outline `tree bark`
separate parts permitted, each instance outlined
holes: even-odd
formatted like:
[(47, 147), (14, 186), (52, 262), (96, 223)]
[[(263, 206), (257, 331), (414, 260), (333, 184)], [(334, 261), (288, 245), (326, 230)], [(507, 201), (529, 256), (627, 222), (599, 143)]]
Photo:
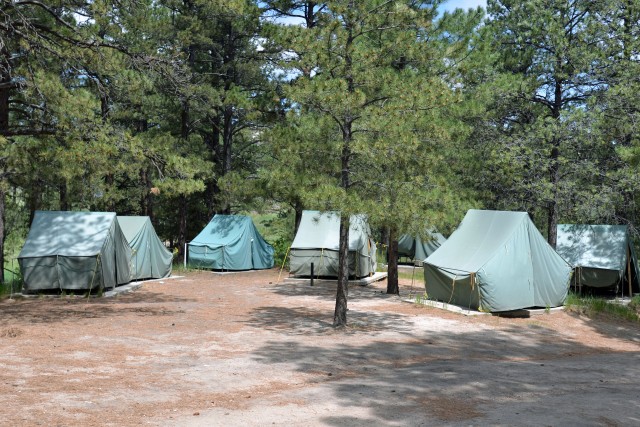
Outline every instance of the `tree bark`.
[(61, 211), (68, 211), (69, 209), (69, 204), (67, 186), (66, 180), (62, 179), (64, 180), (59, 184), (59, 207)]
[(347, 322), (348, 279), (349, 273), (348, 259), (349, 219), (347, 215), (341, 215), (340, 224), (339, 255), (338, 282), (337, 287), (336, 302), (333, 327), (346, 326)]
[(303, 210), (303, 206), (301, 202), (300, 201), (296, 201), (294, 208), (295, 214), (294, 234), (294, 238), (298, 231), (301, 221), (302, 214)]
[[(337, 289), (336, 302), (333, 327), (346, 326), (347, 322), (347, 307), (348, 287), (349, 267), (348, 263), (349, 243), (349, 225), (350, 217), (342, 211), (340, 223), (339, 256), (338, 282)], [(351, 185), (350, 163), (352, 154), (351, 151), (351, 144), (353, 136), (352, 128), (354, 120), (349, 111), (345, 113), (342, 129), (341, 174), (341, 180), (340, 185), (347, 193)], [(345, 79), (347, 83), (347, 90), (350, 94), (355, 92), (355, 84), (352, 72), (352, 61), (351, 50), (354, 41), (353, 32), (353, 22), (346, 21), (345, 26), (348, 35), (345, 47), (345, 66), (346, 72)], [(351, 1), (349, 6), (353, 6), (353, 1)]]
[(4, 183), (0, 181), (0, 284), (5, 282), (4, 268), (5, 260), (4, 252), (5, 230), (5, 191), (3, 187)]
[(399, 295), (398, 272), (398, 243), (397, 232), (392, 226), (389, 230), (388, 262), (388, 266), (387, 273), (388, 271), (387, 284), (387, 294), (392, 294)]
[[(557, 239), (558, 209), (557, 203), (558, 197), (558, 190), (560, 181), (559, 168), (560, 146), (560, 140), (555, 137), (552, 140), (552, 145), (550, 154), (549, 177), (552, 192), (551, 199), (548, 203), (548, 215), (547, 222), (548, 242), (552, 248), (556, 249)], [(563, 80), (556, 76), (554, 91), (554, 101), (551, 113), (553, 119), (559, 122), (560, 120), (563, 96)], [(562, 62), (560, 57), (556, 61), (556, 73), (560, 73), (562, 69)]]
[(187, 227), (187, 213), (188, 203), (187, 198), (184, 194), (179, 197), (179, 219), (178, 244), (178, 259), (182, 260), (185, 254), (185, 250)]

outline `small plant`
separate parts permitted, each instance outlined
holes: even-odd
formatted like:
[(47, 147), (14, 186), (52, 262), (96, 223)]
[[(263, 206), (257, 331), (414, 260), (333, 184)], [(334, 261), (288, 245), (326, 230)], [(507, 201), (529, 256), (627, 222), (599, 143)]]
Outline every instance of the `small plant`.
[(591, 317), (599, 315), (604, 315), (609, 316), (615, 319), (620, 319), (637, 322), (640, 321), (640, 317), (637, 308), (640, 303), (640, 298), (635, 297), (628, 305), (623, 305), (613, 300), (609, 300), (592, 296), (580, 296), (571, 292), (564, 303), (567, 310)]
[(288, 267), (288, 259), (286, 259), (291, 244), (291, 240), (283, 237), (280, 237), (272, 243), (274, 250), (274, 262), (275, 266), (280, 267), (285, 263), (285, 267), (289, 268)]

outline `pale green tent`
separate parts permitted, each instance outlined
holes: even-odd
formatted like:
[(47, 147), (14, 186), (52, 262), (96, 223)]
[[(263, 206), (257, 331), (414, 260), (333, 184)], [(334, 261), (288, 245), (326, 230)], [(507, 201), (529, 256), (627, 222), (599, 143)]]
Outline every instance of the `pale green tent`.
[(446, 239), (442, 234), (435, 232), (428, 232), (428, 239), (423, 239), (418, 236), (414, 237), (408, 234), (403, 235), (398, 241), (398, 256), (402, 256), (410, 258), (414, 262), (418, 262), (422, 263), (425, 259), (438, 249)]
[(129, 261), (131, 257), (131, 250), (117, 222), (115, 213), (103, 212), (78, 212), (36, 211), (28, 236), (18, 258), (24, 281), (24, 291), (33, 291), (59, 289), (68, 290), (86, 290), (108, 288), (127, 283), (131, 280)]
[[(296, 276), (311, 276), (311, 263), (314, 264), (314, 276), (331, 277), (337, 277), (338, 271), (338, 262), (340, 214), (335, 212), (303, 211), (299, 228), (290, 249), (290, 273)], [(353, 277), (363, 277), (373, 275), (376, 270), (376, 246), (366, 219), (364, 215), (354, 215), (350, 218), (349, 241), (349, 275)]]
[(586, 286), (596, 288), (602, 288), (615, 287), (628, 296), (630, 286), (632, 293), (640, 292), (640, 287), (637, 260), (634, 248), (626, 225), (595, 225), (573, 224), (560, 224), (557, 228), (557, 243), (556, 250), (574, 269), (573, 283), (578, 286)]
[(274, 266), (274, 248), (265, 241), (256, 228), (251, 218), (243, 215), (215, 215), (202, 231), (188, 244), (188, 262), (192, 267), (220, 270), (236, 270), (267, 269)]
[(534, 307), (554, 307), (562, 305), (567, 295), (572, 269), (551, 247), (537, 229), (526, 212), (516, 212), (469, 210), (458, 228), (424, 263), (425, 287), (428, 298), (487, 312), (499, 312)]
[(149, 217), (147, 216), (118, 216), (117, 220), (124, 235), (132, 250), (130, 265), (133, 280), (153, 278), (162, 278), (167, 277), (171, 274), (173, 255), (164, 245), (158, 237)]

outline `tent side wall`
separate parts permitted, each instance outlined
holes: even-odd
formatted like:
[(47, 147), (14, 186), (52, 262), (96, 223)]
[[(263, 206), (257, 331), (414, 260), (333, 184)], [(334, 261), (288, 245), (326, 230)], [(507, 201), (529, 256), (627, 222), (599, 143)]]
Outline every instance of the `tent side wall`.
[[(314, 263), (314, 277), (337, 277), (338, 273), (339, 263), (338, 251), (325, 249), (291, 249), (290, 254), (290, 273), (296, 276), (311, 276), (311, 263)], [(369, 255), (354, 251), (349, 251), (348, 257), (349, 269), (349, 276), (358, 278), (369, 276), (375, 272), (375, 263), (373, 266)]]
[(202, 269), (223, 269), (225, 264), (225, 258), (224, 247), (220, 246), (218, 247), (214, 247), (206, 245), (200, 245), (188, 244), (188, 264), (192, 267)]
[(457, 305), (475, 310), (479, 310), (479, 297), (478, 286), (472, 286), (470, 273), (464, 272), (458, 272), (448, 271), (426, 263), (424, 263), (424, 269), (425, 291), (429, 299)]
[(74, 290), (95, 289), (103, 285), (102, 274), (102, 268), (99, 256), (81, 257), (48, 256), (50, 257), (20, 258), (19, 262), (23, 277), (25, 291), (55, 290), (59, 289)]
[(562, 306), (566, 299), (569, 289), (572, 272), (571, 266), (553, 249), (532, 222), (529, 229), (531, 250), (534, 270), (533, 271), (534, 282), (536, 286), (534, 288), (534, 305), (538, 307), (555, 307)]

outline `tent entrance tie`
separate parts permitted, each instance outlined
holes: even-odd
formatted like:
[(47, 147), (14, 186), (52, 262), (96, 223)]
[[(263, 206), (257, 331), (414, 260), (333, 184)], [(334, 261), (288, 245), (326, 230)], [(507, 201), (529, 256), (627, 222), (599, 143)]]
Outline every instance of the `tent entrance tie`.
[(290, 249), (292, 247), (288, 247), (284, 257), (283, 261), (279, 274), (277, 283), (279, 283), (280, 282), (281, 274), (284, 268), (285, 262), (286, 264), (287, 256), (289, 255)]

